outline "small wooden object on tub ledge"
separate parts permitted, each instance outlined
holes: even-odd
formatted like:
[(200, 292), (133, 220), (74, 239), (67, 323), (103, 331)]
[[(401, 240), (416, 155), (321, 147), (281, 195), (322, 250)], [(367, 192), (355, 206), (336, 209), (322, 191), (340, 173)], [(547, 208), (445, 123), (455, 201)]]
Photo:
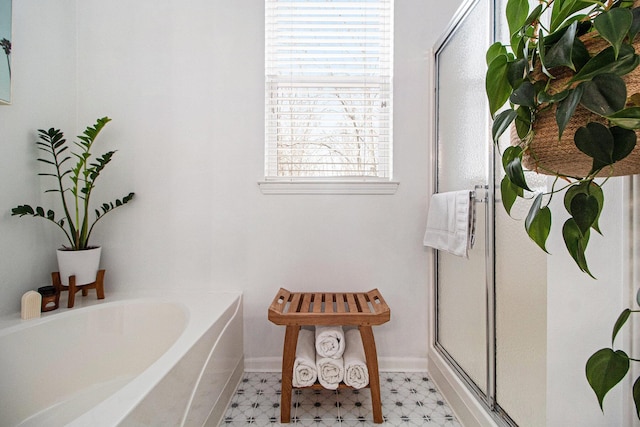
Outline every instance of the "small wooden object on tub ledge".
[(97, 299), (105, 299), (104, 290), (104, 280), (105, 270), (103, 269), (98, 271), (95, 283), (94, 282), (83, 285), (76, 285), (75, 280), (75, 276), (69, 276), (68, 286), (64, 286), (61, 281), (59, 272), (52, 272), (52, 278), (53, 286), (57, 289), (59, 293), (63, 291), (68, 291), (68, 300), (67, 307), (70, 308), (74, 307), (75, 301), (75, 293), (82, 290), (82, 296), (88, 296), (88, 289), (96, 289)]
[[(268, 310), (268, 319), (275, 324), (286, 326), (282, 362), (281, 423), (290, 423), (293, 371), (298, 335), (301, 326), (358, 326), (362, 339), (369, 376), (369, 385), (371, 392), (373, 418), (375, 423), (383, 423), (377, 355), (372, 326), (384, 324), (390, 320), (390, 310), (377, 288), (365, 293), (291, 292), (282, 288), (277, 293)], [(317, 382), (312, 388), (323, 388)], [(341, 382), (340, 388), (350, 388)]]

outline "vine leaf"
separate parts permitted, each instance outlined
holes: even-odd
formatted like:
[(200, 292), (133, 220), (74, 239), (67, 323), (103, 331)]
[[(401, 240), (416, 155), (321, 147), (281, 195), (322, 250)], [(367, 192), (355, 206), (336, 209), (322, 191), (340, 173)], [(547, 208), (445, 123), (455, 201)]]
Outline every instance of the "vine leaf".
[(536, 92), (533, 84), (528, 81), (524, 81), (513, 91), (509, 98), (509, 100), (511, 103), (526, 107), (534, 108), (536, 106), (535, 97)]
[(498, 114), (494, 120), (492, 126), (492, 133), (493, 140), (496, 144), (499, 138), (510, 125), (516, 117), (517, 113), (512, 109), (506, 109)]
[(603, 400), (608, 391), (610, 390), (624, 378), (629, 368), (629, 359), (625, 352), (621, 350), (614, 351), (610, 348), (603, 348), (592, 355), (588, 360), (586, 366), (586, 374), (588, 382), (595, 393), (598, 399), (601, 409), (603, 409)]
[(633, 15), (629, 9), (623, 8), (613, 8), (598, 15), (594, 21), (594, 25), (600, 36), (609, 42), (614, 49), (615, 55), (615, 59), (617, 59), (620, 48), (625, 37), (631, 28), (633, 21)]
[(636, 129), (640, 128), (640, 107), (636, 106), (621, 110), (607, 117), (611, 122), (618, 126), (628, 129)]
[(621, 76), (626, 74), (635, 69), (640, 61), (638, 55), (636, 55), (633, 47), (624, 43), (620, 48), (617, 59), (613, 47), (608, 47), (589, 60), (584, 66), (571, 80), (574, 82), (590, 80), (597, 75), (607, 73), (612, 73)]
[(508, 177), (509, 176), (504, 176), (501, 182), (501, 200), (506, 211), (510, 216), (511, 209), (517, 198), (523, 196), (523, 190), (519, 187), (512, 184)]
[(513, 35), (520, 31), (524, 24), (527, 19), (529, 12), (529, 4), (528, 0), (508, 0), (505, 11), (510, 34)]
[(488, 66), (497, 56), (503, 55), (506, 57), (507, 53), (506, 47), (499, 42), (495, 42), (495, 43), (491, 45), (487, 51), (486, 56), (486, 62)]
[(593, 112), (602, 116), (610, 115), (624, 108), (627, 97), (627, 92), (626, 85), (620, 77), (614, 74), (604, 74), (595, 76), (591, 81), (584, 82), (580, 86), (584, 88), (580, 101), (581, 105)]
[(574, 21), (566, 30), (560, 39), (549, 48), (547, 52), (545, 52), (545, 59), (544, 66), (548, 69), (560, 66), (565, 66), (575, 71), (575, 67), (572, 60), (575, 35), (576, 35), (577, 22)]
[(632, 392), (634, 403), (635, 403), (636, 411), (638, 417), (640, 420), (640, 377), (638, 377), (634, 383), (633, 386)]
[(580, 84), (574, 89), (569, 91), (568, 95), (562, 100), (558, 104), (556, 111), (556, 120), (559, 130), (559, 139), (561, 138), (564, 131), (582, 97), (584, 88), (582, 84)]
[(624, 325), (627, 321), (631, 313), (631, 310), (627, 308), (627, 309), (623, 310), (621, 314), (619, 316), (614, 325), (613, 331), (612, 334), (612, 346), (619, 331)]
[(585, 234), (592, 226), (592, 225), (598, 217), (601, 210), (596, 197), (583, 193), (577, 193), (570, 202), (570, 212), (575, 222), (582, 233)]
[(592, 158), (600, 164), (605, 165), (609, 165), (613, 163), (614, 138), (610, 131), (605, 125), (595, 122), (590, 122), (585, 126), (578, 128), (574, 136), (574, 141), (577, 148), (582, 152)]
[(632, 152), (636, 145), (637, 139), (636, 133), (634, 131), (615, 126), (610, 128), (610, 131), (614, 139), (614, 146), (612, 156), (614, 162), (620, 161), (626, 157)]
[(591, 226), (595, 231), (601, 234), (598, 223), (600, 214), (604, 205), (604, 194), (602, 188), (596, 183), (592, 181), (588, 181), (569, 187), (565, 193), (564, 204), (567, 212), (571, 214), (571, 201), (577, 194), (581, 193), (590, 195), (596, 198), (599, 206), (599, 212), (592, 225)]
[(542, 198), (542, 192), (536, 198), (529, 211), (529, 213), (525, 221), (525, 228), (530, 238), (543, 250), (547, 253), (546, 247), (546, 243), (551, 227), (551, 210), (547, 207), (541, 208)]
[(531, 191), (528, 186), (525, 179), (521, 161), (523, 152), (521, 147), (517, 146), (511, 146), (506, 148), (502, 156), (503, 166), (506, 174), (512, 183), (523, 189)]
[(584, 234), (582, 232), (573, 218), (570, 218), (564, 223), (562, 231), (564, 241), (568, 251), (582, 272), (583, 271), (593, 278), (596, 279), (590, 272), (586, 261), (585, 252), (589, 239), (590, 233), (588, 230)]
[(509, 98), (512, 89), (507, 77), (509, 65), (507, 55), (499, 55), (493, 59), (489, 65), (486, 78), (485, 79), (485, 88), (489, 102), (490, 112), (491, 116), (494, 117), (495, 112), (503, 106)]

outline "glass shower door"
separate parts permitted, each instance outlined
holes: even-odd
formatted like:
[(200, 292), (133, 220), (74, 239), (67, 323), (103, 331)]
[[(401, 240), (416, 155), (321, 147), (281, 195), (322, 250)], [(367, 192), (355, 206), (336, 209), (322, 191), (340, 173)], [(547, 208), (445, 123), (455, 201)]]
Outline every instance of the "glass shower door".
[[(488, 116), (484, 93), (485, 53), (490, 41), (490, 9), (488, 1), (474, 1), (436, 52), (436, 133), (437, 155), (436, 191), (440, 193), (449, 191), (472, 190), (477, 186), (490, 182), (488, 166), (491, 145), (487, 134)], [(436, 345), (443, 354), (482, 395), (487, 396), (488, 372), (487, 285), (486, 216), (484, 203), (476, 202), (476, 240), (467, 260), (439, 251), (437, 255), (436, 292)], [(476, 25), (460, 25), (468, 20)], [(479, 196), (483, 196), (485, 191), (481, 189)], [(484, 21), (487, 25), (478, 25)]]

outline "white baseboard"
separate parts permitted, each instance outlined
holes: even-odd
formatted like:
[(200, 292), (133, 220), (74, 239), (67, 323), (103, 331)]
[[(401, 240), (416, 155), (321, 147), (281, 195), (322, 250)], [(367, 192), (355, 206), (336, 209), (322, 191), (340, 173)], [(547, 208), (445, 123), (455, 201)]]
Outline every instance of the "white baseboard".
[(476, 399), (459, 377), (452, 370), (442, 357), (433, 348), (428, 357), (428, 369), (430, 377), (446, 400), (461, 424), (467, 427), (498, 427), (498, 425), (488, 412)]
[[(428, 363), (426, 358), (397, 358), (391, 357), (387, 358), (383, 357), (378, 360), (380, 372), (423, 372), (427, 371)], [(280, 357), (264, 357), (260, 358), (245, 358), (245, 371), (250, 372), (280, 372), (282, 361)]]

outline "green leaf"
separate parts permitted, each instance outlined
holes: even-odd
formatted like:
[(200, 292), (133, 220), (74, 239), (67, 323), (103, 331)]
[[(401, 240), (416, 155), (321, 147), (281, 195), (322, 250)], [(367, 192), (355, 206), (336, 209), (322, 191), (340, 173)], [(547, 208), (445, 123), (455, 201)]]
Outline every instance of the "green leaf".
[(511, 93), (512, 88), (507, 77), (508, 65), (508, 58), (504, 55), (500, 55), (493, 60), (489, 65), (486, 75), (485, 83), (485, 87), (490, 109), (490, 113), (492, 117), (507, 101)]
[(613, 163), (613, 155), (614, 141), (613, 136), (607, 127), (599, 123), (591, 122), (585, 126), (578, 128), (574, 136), (574, 140), (575, 144), (580, 151), (596, 160), (599, 164), (608, 165)]
[(506, 7), (506, 17), (509, 29), (509, 34), (512, 35), (520, 31), (524, 24), (527, 19), (529, 12), (529, 4), (528, 0), (508, 0)]
[(639, 8), (635, 8), (631, 9), (631, 10), (633, 17), (633, 21), (631, 27), (629, 31), (629, 39), (633, 41), (635, 37), (640, 30), (640, 6)]
[(521, 162), (522, 158), (522, 151), (521, 147), (515, 146), (506, 147), (502, 157), (504, 171), (513, 184), (523, 189), (530, 190), (526, 182)]
[(607, 117), (611, 122), (618, 126), (628, 129), (640, 129), (640, 107), (629, 107), (631, 108), (624, 109), (608, 116)]
[(565, 90), (552, 95), (548, 94), (548, 93), (543, 91), (538, 94), (538, 101), (541, 103), (554, 103), (559, 102), (567, 98), (569, 94), (573, 92), (573, 90)]
[(522, 27), (529, 26), (539, 19), (543, 11), (543, 5), (539, 3), (529, 15), (525, 21)]
[(576, 32), (577, 22), (573, 22), (565, 31), (562, 37), (545, 52), (544, 66), (548, 69), (560, 66), (565, 66), (575, 71), (575, 67), (572, 60), (572, 54)]
[(503, 55), (507, 57), (507, 50), (505, 46), (500, 42), (496, 42), (491, 45), (488, 49), (486, 53), (486, 62), (488, 66), (496, 57)]
[(600, 36), (609, 42), (614, 49), (616, 59), (618, 58), (618, 54), (623, 41), (631, 27), (633, 22), (633, 16), (630, 10), (625, 8), (613, 8), (598, 15), (594, 21), (594, 25)]
[(633, 385), (632, 392), (634, 402), (636, 409), (636, 414), (640, 420), (640, 377), (638, 377), (634, 383)]
[(612, 334), (612, 341), (611, 339), (612, 346), (619, 331), (624, 325), (627, 321), (631, 313), (631, 309), (626, 309), (621, 312), (621, 313), (615, 323)]
[(579, 103), (583, 93), (583, 85), (581, 84), (569, 91), (568, 95), (563, 100), (559, 102), (556, 111), (556, 121), (559, 131), (559, 140), (561, 137), (566, 127), (574, 113), (576, 108)]
[(584, 89), (580, 102), (584, 107), (593, 112), (602, 116), (610, 115), (624, 108), (626, 102), (627, 94), (626, 84), (620, 77), (614, 74), (602, 74), (594, 77), (592, 80), (581, 83)]
[(586, 261), (585, 252), (588, 242), (590, 234), (588, 230), (584, 235), (573, 218), (570, 218), (564, 223), (562, 231), (565, 244), (570, 254), (582, 272), (588, 273), (591, 277), (595, 277), (590, 272)]
[(600, 212), (593, 223), (592, 228), (596, 231), (601, 234), (598, 222), (600, 214), (604, 205), (604, 194), (601, 187), (596, 183), (592, 181), (584, 181), (569, 187), (565, 193), (564, 201), (564, 205), (568, 213), (571, 213), (571, 202), (576, 194), (585, 194), (596, 198), (597, 201), (600, 208)]
[(616, 162), (626, 158), (632, 152), (636, 145), (637, 139), (636, 133), (634, 131), (615, 126), (609, 129), (614, 139), (614, 146), (612, 156), (613, 161)]
[(520, 107), (516, 110), (517, 114), (515, 123), (517, 134), (519, 138), (524, 139), (528, 135), (531, 130), (532, 123), (531, 122), (531, 110), (526, 107)]
[(518, 197), (523, 197), (523, 190), (518, 187), (513, 185), (506, 175), (501, 182), (501, 197), (503, 205), (506, 211), (509, 215), (512, 207)]
[(534, 202), (525, 221), (525, 228), (530, 238), (543, 250), (548, 253), (546, 249), (546, 243), (551, 227), (551, 212), (548, 207), (540, 208), (542, 200), (542, 194), (539, 194), (534, 201)]
[(579, 193), (574, 196), (570, 202), (570, 212), (580, 231), (585, 234), (591, 227), (600, 214), (601, 210), (596, 197), (583, 193)]
[(552, 32), (559, 28), (565, 21), (568, 17), (572, 15), (576, 12), (590, 6), (591, 2), (587, 1), (571, 0), (556, 0), (556, 5), (555, 3), (552, 12), (550, 30)]
[(591, 59), (589, 52), (583, 42), (577, 37), (574, 40), (574, 44), (572, 52), (572, 61), (574, 65), (576, 70), (582, 69), (587, 62)]
[(510, 125), (516, 117), (517, 113), (512, 109), (507, 109), (498, 114), (494, 120), (492, 127), (492, 133), (493, 140), (496, 144), (499, 138)]
[(508, 63), (507, 74), (507, 78), (512, 88), (516, 88), (523, 82), (525, 70), (528, 64), (526, 59), (522, 58), (515, 61)]
[(534, 108), (536, 106), (535, 99), (535, 91), (534, 87), (532, 83), (528, 81), (524, 81), (512, 93), (509, 98), (510, 102), (517, 105)]
[(588, 360), (586, 366), (586, 376), (589, 383), (596, 395), (601, 409), (603, 408), (603, 400), (608, 391), (610, 390), (624, 378), (629, 368), (629, 358), (622, 350), (614, 351), (609, 348), (603, 348), (591, 356)]
[(620, 49), (617, 59), (616, 59), (613, 47), (608, 47), (589, 60), (584, 66), (571, 80), (573, 82), (583, 81), (592, 79), (595, 75), (602, 74), (611, 73), (622, 76), (630, 72), (636, 68), (639, 62), (639, 57), (636, 55), (633, 47), (629, 45), (623, 44)]

